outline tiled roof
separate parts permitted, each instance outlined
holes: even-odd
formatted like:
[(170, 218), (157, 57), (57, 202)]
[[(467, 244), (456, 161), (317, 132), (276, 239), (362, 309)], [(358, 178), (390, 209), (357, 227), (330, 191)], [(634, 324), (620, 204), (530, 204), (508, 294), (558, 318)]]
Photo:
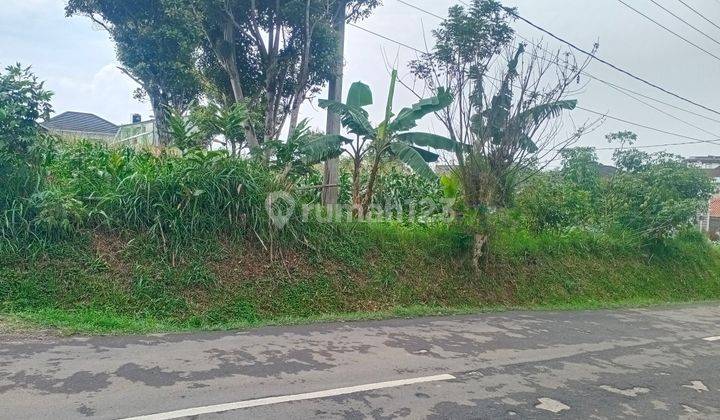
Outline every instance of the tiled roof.
[(709, 213), (710, 217), (720, 217), (720, 195), (716, 195), (711, 198), (709, 205)]
[(720, 178), (720, 166), (717, 167), (713, 169), (706, 169), (705, 171), (708, 175), (709, 177), (714, 178)]
[(712, 164), (720, 164), (720, 156), (717, 156), (709, 155), (707, 156), (694, 156), (687, 159), (687, 162), (691, 163)]
[(76, 112), (64, 112), (41, 124), (44, 127), (49, 130), (67, 131), (99, 134), (114, 135), (118, 132), (118, 126), (104, 119), (93, 114)]

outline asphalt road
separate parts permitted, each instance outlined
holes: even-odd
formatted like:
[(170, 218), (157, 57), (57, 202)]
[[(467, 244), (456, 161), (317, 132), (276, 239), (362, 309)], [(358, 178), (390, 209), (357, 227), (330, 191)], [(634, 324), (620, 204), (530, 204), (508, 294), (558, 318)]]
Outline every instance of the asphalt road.
[(134, 337), (54, 338), (3, 337), (0, 346), (0, 419), (128, 418), (142, 416), (151, 419), (192, 417), (197, 418), (305, 419), (310, 418), (575, 418), (720, 418), (720, 305), (707, 304), (663, 309), (573, 312), (516, 312), (455, 317), (335, 324), (264, 329), (232, 333), (209, 333)]

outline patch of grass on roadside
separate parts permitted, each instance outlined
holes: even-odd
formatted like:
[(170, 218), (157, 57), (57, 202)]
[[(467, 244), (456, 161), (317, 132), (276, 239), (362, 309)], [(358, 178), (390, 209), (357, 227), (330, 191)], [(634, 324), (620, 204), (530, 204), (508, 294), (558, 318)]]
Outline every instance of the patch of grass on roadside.
[(607, 238), (601, 234), (582, 232), (534, 235), (508, 230), (497, 233), (491, 243), (491, 253), (484, 271), (477, 274), (469, 261), (469, 236), (453, 227), (387, 225), (379, 224), (348, 225), (337, 231), (338, 235), (315, 249), (291, 248), (275, 251), (273, 260), (261, 244), (234, 240), (201, 240), (170, 250), (149, 238), (95, 233), (45, 245), (29, 253), (28, 248), (0, 249), (0, 312), (25, 322), (73, 333), (136, 333), (228, 329), (309, 322), (456, 314), (512, 308), (543, 309), (577, 309), (643, 305), (720, 299), (720, 252), (697, 234), (682, 234), (661, 249), (651, 252), (626, 238)]

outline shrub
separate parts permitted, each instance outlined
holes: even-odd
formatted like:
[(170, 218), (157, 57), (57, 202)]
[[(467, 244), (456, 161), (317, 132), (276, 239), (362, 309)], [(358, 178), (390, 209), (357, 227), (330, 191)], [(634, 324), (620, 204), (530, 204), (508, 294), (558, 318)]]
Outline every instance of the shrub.
[(712, 182), (702, 170), (690, 166), (678, 157), (664, 154), (646, 155), (644, 159), (637, 161), (637, 154), (633, 153), (634, 169), (620, 172), (607, 183), (604, 192), (603, 209), (607, 220), (618, 227), (636, 232), (649, 243), (657, 242), (674, 235), (681, 229), (691, 223), (702, 208), (707, 205), (707, 201), (714, 189)]
[(392, 167), (386, 172), (380, 175), (373, 199), (373, 203), (384, 208), (401, 209), (405, 215), (414, 207), (416, 214), (433, 215), (442, 212), (444, 204), (443, 199), (443, 191), (438, 179), (427, 179), (397, 167)]
[(31, 147), (38, 134), (38, 126), (37, 121), (41, 118), (48, 118), (52, 110), (50, 103), (52, 93), (44, 89), (44, 83), (39, 81), (31, 72), (29, 67), (23, 67), (19, 64), (6, 67), (5, 73), (0, 72), (0, 151), (4, 150), (14, 153), (24, 153)]
[(579, 188), (576, 184), (567, 181), (555, 174), (540, 174), (534, 178), (523, 187), (516, 200), (516, 208), (524, 217), (524, 221), (531, 230), (537, 232), (549, 229), (558, 229), (586, 225), (594, 218), (594, 209), (592, 203), (592, 192)]

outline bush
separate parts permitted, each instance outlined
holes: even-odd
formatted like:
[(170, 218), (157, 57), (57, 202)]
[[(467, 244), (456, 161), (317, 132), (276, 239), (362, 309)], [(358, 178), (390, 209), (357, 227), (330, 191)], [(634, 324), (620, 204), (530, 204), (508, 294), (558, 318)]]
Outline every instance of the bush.
[(649, 154), (632, 149), (616, 153), (615, 160), (618, 170), (613, 176), (600, 178), (598, 161), (592, 150), (580, 149), (563, 154), (563, 166), (560, 171), (538, 175), (529, 181), (523, 188), (518, 198), (516, 210), (521, 216), (527, 227), (536, 232), (574, 228), (602, 229), (615, 232), (629, 232), (636, 236), (647, 245), (653, 245), (675, 235), (692, 223), (698, 211), (707, 205), (707, 201), (714, 188), (712, 182), (702, 170), (689, 166), (681, 158), (663, 153)]
[[(604, 193), (603, 208), (607, 220), (617, 227), (635, 231), (648, 242), (658, 242), (676, 234), (679, 230), (691, 223), (701, 209), (705, 206), (714, 188), (712, 182), (702, 170), (689, 166), (678, 157), (663, 154), (647, 155), (628, 171), (621, 171), (607, 183)], [(626, 157), (621, 153), (620, 158)]]
[(14, 153), (24, 153), (30, 148), (37, 137), (38, 131), (38, 120), (42, 118), (48, 118), (52, 109), (49, 102), (53, 94), (44, 89), (44, 83), (39, 81), (31, 72), (29, 67), (23, 67), (18, 64), (13, 66), (6, 67), (5, 73), (0, 72), (0, 152), (4, 151)]
[(0, 204), (5, 215), (21, 203), (26, 209), (22, 215), (24, 224), (36, 234), (45, 237), (57, 237), (66, 235), (80, 228), (93, 229), (102, 227), (115, 229), (148, 232), (154, 237), (165, 242), (172, 240), (185, 240), (211, 233), (253, 231), (264, 237), (270, 227), (265, 209), (265, 200), (269, 193), (278, 189), (274, 175), (261, 162), (231, 158), (224, 152), (193, 151), (181, 156), (166, 154), (155, 155), (149, 152), (129, 149), (114, 149), (98, 144), (80, 142), (72, 145), (63, 145), (54, 157), (44, 164), (44, 177), (36, 193), (29, 170), (24, 178), (16, 175), (25, 169), (14, 160), (0, 160), (0, 172), (14, 171), (9, 178), (14, 182), (2, 184)]
[(528, 228), (536, 232), (551, 229), (560, 229), (569, 227), (587, 225), (593, 218), (594, 209), (592, 203), (592, 192), (581, 189), (576, 185), (561, 178), (554, 174), (540, 174), (523, 187), (516, 200), (517, 209), (524, 216), (524, 220)]
[(443, 192), (439, 180), (429, 180), (400, 168), (393, 167), (379, 177), (378, 182), (373, 199), (373, 203), (384, 208), (401, 209), (406, 215), (413, 206), (417, 215), (434, 215), (442, 212), (444, 204), (443, 199)]

